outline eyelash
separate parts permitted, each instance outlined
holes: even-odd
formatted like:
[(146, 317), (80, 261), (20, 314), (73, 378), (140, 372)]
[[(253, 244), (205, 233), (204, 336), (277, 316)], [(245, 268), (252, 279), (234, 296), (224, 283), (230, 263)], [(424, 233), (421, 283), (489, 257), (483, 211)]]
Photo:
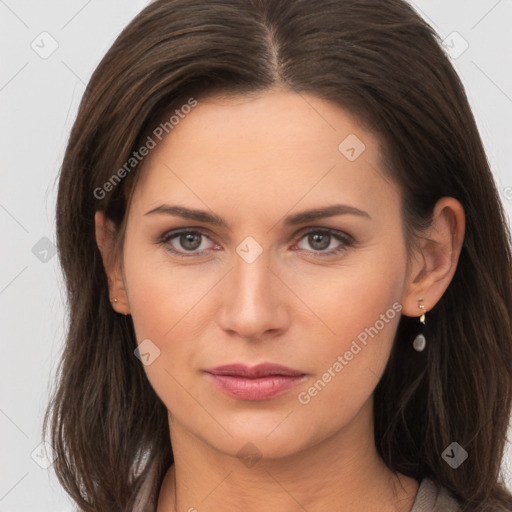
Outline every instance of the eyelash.
[[(300, 234), (297, 243), (305, 237), (314, 234), (330, 235), (343, 244), (338, 247), (329, 251), (306, 251), (307, 253), (316, 257), (324, 258), (338, 254), (353, 246), (355, 242), (353, 238), (349, 235), (329, 228), (314, 228)], [(155, 243), (164, 246), (165, 249), (175, 255), (186, 258), (202, 255), (209, 249), (197, 252), (188, 251), (188, 253), (175, 250), (168, 245), (171, 240), (183, 234), (198, 234), (207, 238), (210, 238), (204, 231), (187, 228), (164, 233)]]

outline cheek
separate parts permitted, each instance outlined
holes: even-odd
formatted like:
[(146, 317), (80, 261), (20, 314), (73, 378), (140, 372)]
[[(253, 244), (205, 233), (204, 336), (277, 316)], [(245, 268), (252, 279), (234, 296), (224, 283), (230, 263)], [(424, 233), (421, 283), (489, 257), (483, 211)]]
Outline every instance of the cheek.
[(144, 367), (149, 379), (155, 390), (162, 398), (164, 394), (166, 405), (170, 405), (169, 400), (179, 395), (180, 387), (178, 382), (184, 382), (190, 378), (192, 372), (197, 366), (197, 357), (205, 347), (200, 347), (200, 340), (205, 338), (201, 334), (207, 327), (209, 317), (200, 314), (212, 298), (211, 293), (222, 275), (213, 272), (208, 275), (201, 275), (194, 279), (192, 267), (171, 265), (163, 252), (153, 250), (150, 254), (127, 247), (125, 253), (125, 275), (131, 314), (138, 344), (145, 343), (151, 353), (157, 355), (152, 363)]
[(163, 341), (168, 338), (172, 338), (175, 331), (180, 329), (187, 317), (193, 314), (193, 310), (198, 302), (215, 284), (214, 276), (197, 276), (196, 280), (192, 278), (194, 274), (193, 267), (172, 265), (168, 260), (164, 249), (137, 250), (135, 243), (135, 248), (126, 245), (124, 267), (130, 308), (138, 340), (143, 337), (152, 338)]
[(311, 414), (319, 414), (333, 407), (349, 419), (369, 399), (382, 375), (390, 355), (395, 334), (401, 314), (401, 296), (403, 289), (405, 266), (404, 254), (399, 246), (397, 250), (390, 248), (362, 256), (358, 263), (339, 270), (334, 277), (330, 274), (323, 283), (317, 281), (317, 293), (310, 297), (312, 307), (319, 315), (331, 332), (322, 338), (322, 349), (314, 354), (317, 373), (300, 391), (298, 401), (309, 409)]
[(197, 330), (197, 322), (194, 322), (194, 306), (198, 301), (204, 286), (197, 282), (190, 283), (182, 278), (179, 272), (162, 263), (152, 263), (150, 258), (144, 260), (144, 255), (132, 254), (125, 259), (125, 269), (129, 302), (135, 332), (140, 352), (150, 355), (142, 358), (146, 375), (155, 392), (169, 410), (190, 411), (193, 404), (186, 390), (190, 388), (188, 380), (194, 365), (194, 357), (198, 349), (194, 344), (197, 338), (194, 334)]
[(356, 272), (352, 275), (340, 280), (339, 287), (329, 294), (335, 301), (336, 307), (331, 306), (329, 321), (334, 325), (333, 329), (342, 339), (346, 343), (354, 339), (360, 339), (364, 344), (365, 334), (370, 330), (374, 332), (373, 327), (377, 328), (379, 337), (384, 341), (391, 336), (394, 325), (392, 321), (396, 316), (397, 305), (393, 309), (393, 304), (398, 304), (401, 296), (401, 275), (388, 268), (389, 272), (379, 270), (375, 271), (368, 267), (362, 274)]

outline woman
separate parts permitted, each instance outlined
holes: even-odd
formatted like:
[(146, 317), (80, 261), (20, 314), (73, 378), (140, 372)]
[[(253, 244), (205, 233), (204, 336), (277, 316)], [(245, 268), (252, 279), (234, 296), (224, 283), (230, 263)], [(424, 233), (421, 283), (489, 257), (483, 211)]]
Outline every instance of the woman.
[(404, 1), (282, 0), (156, 0), (124, 29), (92, 76), (71, 134), (60, 175), (57, 211), (57, 240), (69, 296), (70, 322), (58, 386), (44, 423), (58, 457), (55, 466), (59, 480), (82, 511), (296, 511), (511, 511), (512, 500), (499, 475), (511, 407), (512, 385), (512, 284), (510, 238), (479, 134), (462, 86), (432, 29)]

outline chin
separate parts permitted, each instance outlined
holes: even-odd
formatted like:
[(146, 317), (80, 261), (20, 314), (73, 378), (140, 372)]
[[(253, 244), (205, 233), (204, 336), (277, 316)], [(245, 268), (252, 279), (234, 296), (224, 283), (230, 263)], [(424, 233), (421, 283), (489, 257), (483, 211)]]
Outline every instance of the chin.
[(247, 465), (248, 467), (257, 460), (262, 459), (277, 459), (289, 456), (303, 450), (308, 444), (307, 439), (301, 436), (299, 438), (300, 432), (296, 431), (296, 426), (286, 428), (277, 421), (271, 424), (261, 424), (258, 428), (253, 425), (247, 425), (245, 429), (241, 427), (235, 428), (231, 423), (229, 431), (232, 436), (231, 438), (228, 434), (213, 438), (208, 435), (204, 437), (205, 441), (217, 450), (231, 456), (240, 458), (242, 462), (248, 461)]

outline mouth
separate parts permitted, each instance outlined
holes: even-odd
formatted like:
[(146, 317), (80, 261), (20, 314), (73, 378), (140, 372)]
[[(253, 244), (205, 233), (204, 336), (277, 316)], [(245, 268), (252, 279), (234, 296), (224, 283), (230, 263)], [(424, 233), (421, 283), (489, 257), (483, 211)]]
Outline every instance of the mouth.
[(304, 381), (306, 373), (280, 365), (269, 363), (264, 363), (259, 365), (251, 367), (241, 364), (234, 364), (221, 366), (206, 370), (212, 384), (227, 395), (240, 400), (257, 401), (268, 400), (283, 394), (290, 389)]

